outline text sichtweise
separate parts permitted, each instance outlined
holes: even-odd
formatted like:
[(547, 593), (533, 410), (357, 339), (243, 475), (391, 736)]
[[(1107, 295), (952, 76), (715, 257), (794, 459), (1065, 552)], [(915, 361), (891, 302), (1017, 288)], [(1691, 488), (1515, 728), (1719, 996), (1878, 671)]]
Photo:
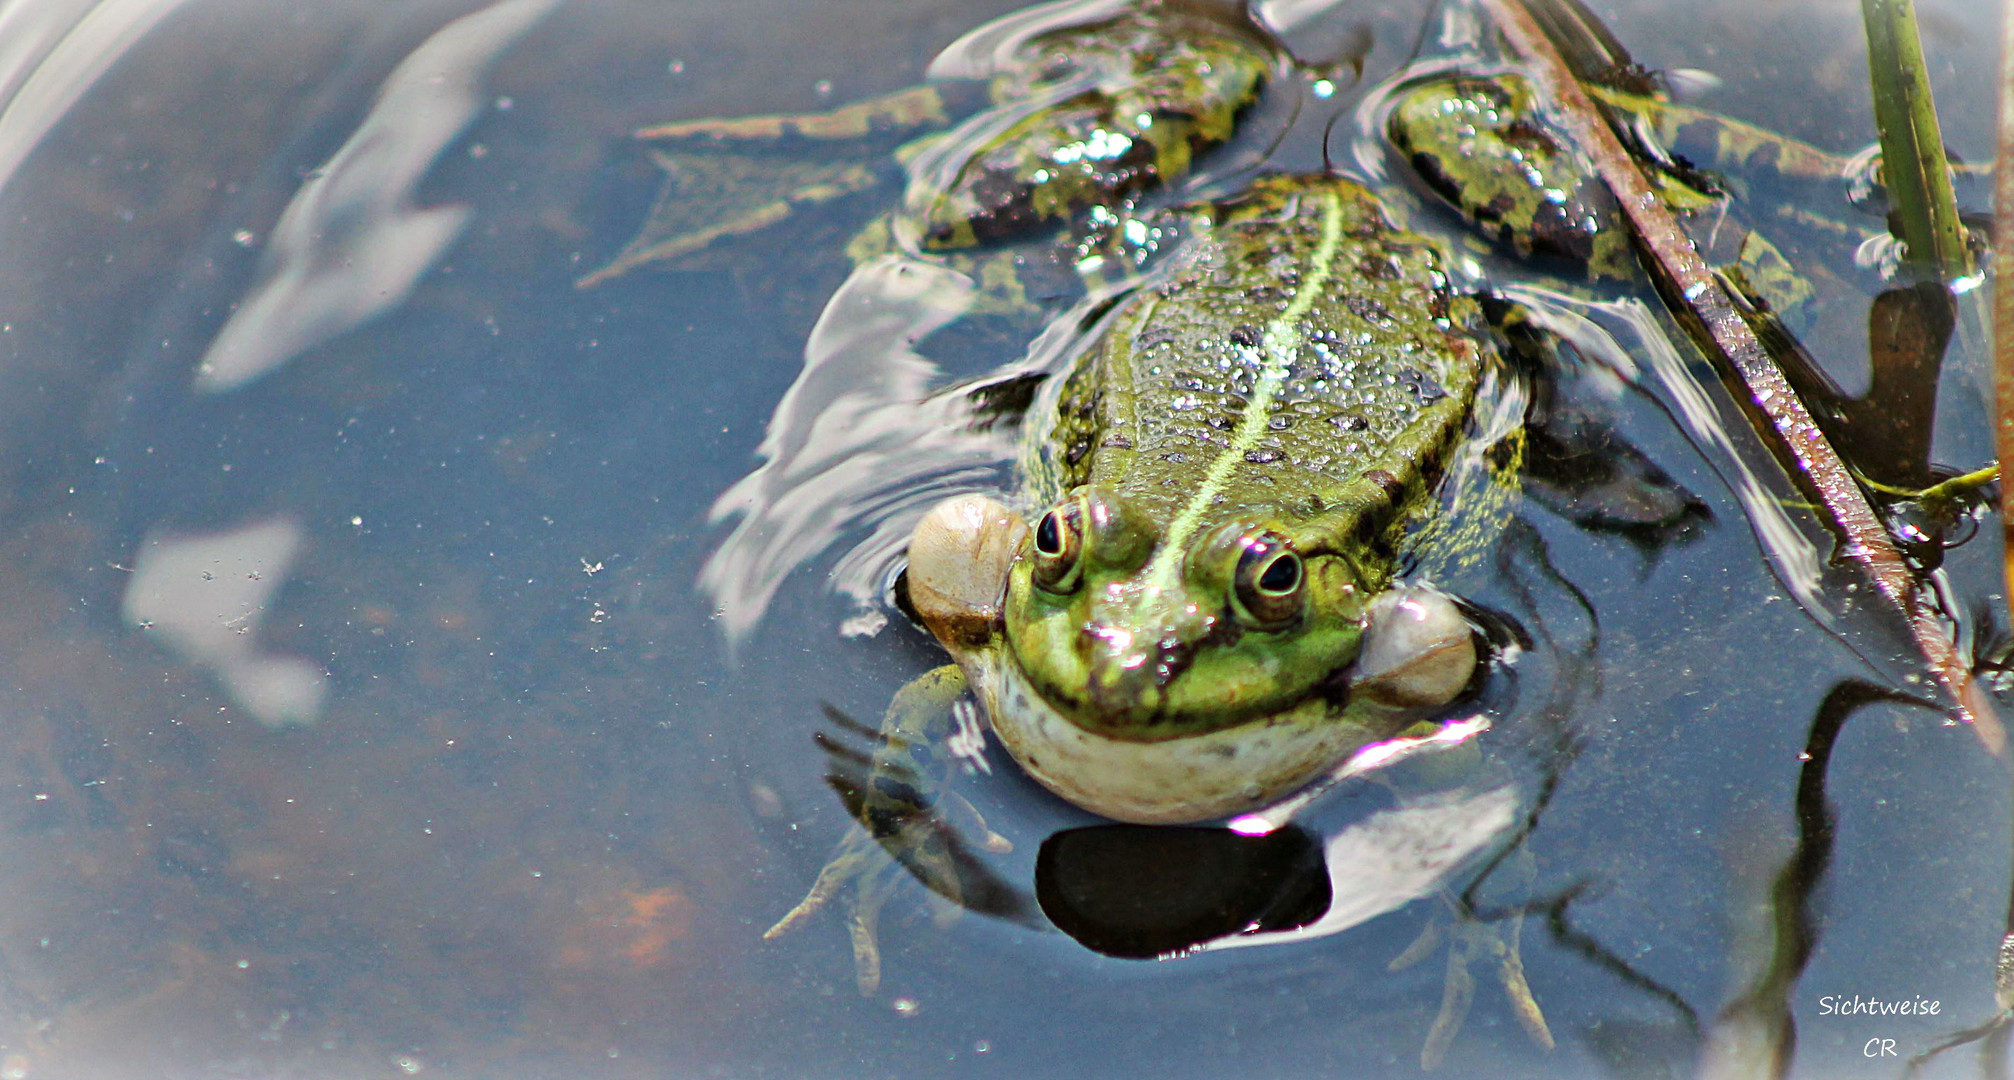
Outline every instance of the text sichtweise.
[(1917, 998), (1895, 999), (1866, 998), (1859, 995), (1849, 997), (1828, 995), (1820, 998), (1818, 1004), (1819, 1015), (1860, 1016), (1920, 1015), (1935, 1015), (1940, 1012), (1941, 1001)]

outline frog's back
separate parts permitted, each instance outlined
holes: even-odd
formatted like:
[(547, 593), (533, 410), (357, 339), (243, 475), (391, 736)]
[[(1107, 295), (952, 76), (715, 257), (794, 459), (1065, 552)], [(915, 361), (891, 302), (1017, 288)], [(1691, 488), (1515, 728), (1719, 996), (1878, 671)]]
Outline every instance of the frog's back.
[(1473, 403), (1483, 351), (1476, 303), (1450, 290), (1440, 250), (1431, 240), (1393, 227), (1379, 199), (1356, 183), (1334, 178), (1273, 177), (1221, 214), (1182, 267), (1131, 303), (1100, 348), (1080, 363), (1063, 389), (1050, 451), (1063, 488), (1091, 482), (1170, 516), (1204, 489), (1217, 507), (1263, 504), (1295, 517), (1319, 513), (1367, 482), (1418, 489), (1428, 485)]

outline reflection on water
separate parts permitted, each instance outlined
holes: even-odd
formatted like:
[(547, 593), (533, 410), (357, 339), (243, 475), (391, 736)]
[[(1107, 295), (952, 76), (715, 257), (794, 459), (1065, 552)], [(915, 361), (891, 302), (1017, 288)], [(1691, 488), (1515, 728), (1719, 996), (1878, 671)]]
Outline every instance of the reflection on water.
[[(866, 520), (882, 526), (864, 546), (883, 561), (903, 546), (916, 517), (958, 484), (981, 476), (1012, 454), (1012, 440), (1004, 435), (970, 432), (972, 404), (961, 395), (933, 394), (940, 377), (937, 367), (914, 351), (914, 344), (961, 315), (971, 302), (972, 281), (954, 270), (892, 256), (860, 266), (826, 305), (806, 342), (803, 369), (777, 406), (758, 451), (764, 463), (722, 495), (711, 510), (713, 519), (740, 518), (706, 565), (699, 582), (716, 600), (729, 638), (741, 638), (753, 629), (785, 577), (828, 548), (852, 526)], [(879, 580), (852, 583), (859, 600), (877, 599)]]
[(490, 103), (479, 82), (484, 68), (509, 44), (550, 11), (559, 0), (506, 0), (452, 22), (411, 53), (388, 77), (370, 114), (333, 157), (310, 173), (269, 234), (257, 282), (218, 333), (196, 370), (195, 383), (202, 392), (230, 391), (270, 372), (304, 351), (402, 304), (420, 279), (452, 245), (468, 222), (468, 206), (418, 207), (416, 190), (439, 156)]
[[(1276, 861), (1185, 848), (1161, 853), (1217, 890), (1156, 891), (1150, 848), (1042, 794), (983, 743), (953, 786), (1014, 849), (974, 854), (1005, 887), (1039, 896), (1058, 931), (958, 912), (917, 888), (897, 888), (881, 911), (882, 991), (861, 998), (841, 918), (765, 946), (759, 934), (801, 896), (846, 822), (815, 738), (826, 709), (872, 718), (907, 679), (943, 659), (885, 600), (911, 519), (950, 491), (1010, 488), (1018, 413), (1104, 312), (1094, 295), (1040, 329), (987, 308), (984, 267), (844, 252), (900, 192), (895, 168), (691, 262), (642, 267), (581, 293), (573, 281), (620, 251), (658, 188), (658, 171), (626, 133), (653, 121), (824, 109), (898, 90), (930, 69), (984, 76), (1015, 38), (1012, 2), (683, 5), (464, 3), (265, 8), (222, 0), (80, 3), (0, 4), (0, 718), (0, 1074), (19, 1077), (913, 1075), (1397, 1076), (1415, 1071), (1463, 949), (1477, 987), (1446, 1075), (1647, 1077), (1764, 1070), (1794, 1029), (1791, 1076), (1892, 1075), (1862, 1048), (1877, 1035), (1911, 1055), (1991, 1016), (2010, 865), (2006, 771), (1932, 712), (1882, 698), (1828, 713), (1836, 687), (1909, 670), (1711, 375), (1666, 340), (1645, 295), (1573, 297), (1477, 248), (1462, 273), (1530, 303), (1579, 357), (1557, 457), (1622, 446), (1598, 487), (1568, 464), (1519, 506), (1507, 550), (1455, 583), (1503, 662), (1475, 700), (1491, 726), (1374, 781), (1358, 776), (1270, 823)], [(1649, 66), (1711, 68), (1725, 82), (1702, 99), (1847, 153), (1869, 139), (1851, 14), (1710, 3), (1619, 12), (1613, 26)], [(1308, 101), (1271, 164), (1320, 170), (1323, 125), (1447, 36), (1421, 5), (1356, 6), (1261, 4), (1273, 25), (1328, 42), (1373, 23), (1361, 82)], [(1850, 398), (1866, 380), (1867, 308), (1887, 284), (1813, 240), (1784, 250), (1815, 270), (1809, 346)], [(1984, 159), (1984, 13), (1922, 2), (1954, 150)], [(1935, 466), (1969, 470), (1991, 433), (1965, 397), (1976, 374), (1961, 319), (1928, 441)], [(1941, 554), (1940, 588), (1960, 612), (1999, 603), (1992, 527)], [(1485, 954), (1521, 919), (1521, 965), (1557, 1046), (1541, 1051)], [(1870, 1022), (1818, 1012), (1821, 994), (1939, 999), (1940, 1014)], [(1847, 218), (1848, 250), (1880, 220), (1791, 191), (1812, 215)], [(1928, 1061), (1926, 1076), (1981, 1076), (1969, 1047)], [(1459, 235), (1429, 203), (1395, 194), (1417, 228)], [(1729, 51), (1773, 41), (1752, 71)], [(1630, 514), (1685, 527), (1629, 533)]]
[(65, 113), (131, 48), (184, 0), (75, 0), (44, 3), (11, 3), (0, 7), (0, 137), (0, 189), (4, 189), (25, 158), (62, 119)]
[(155, 536), (142, 543), (121, 607), (128, 624), (154, 632), (193, 665), (211, 670), (241, 707), (268, 727), (311, 723), (318, 717), (327, 687), (322, 670), (305, 658), (262, 655), (259, 633), (271, 594), (285, 582), (304, 534), (298, 521), (275, 520), (220, 534), (187, 537)]
[(1503, 838), (1514, 825), (1519, 797), (1507, 787), (1422, 801), (1377, 813), (1347, 827), (1325, 841), (1324, 858), (1330, 874), (1331, 902), (1318, 919), (1297, 928), (1222, 938), (1203, 947), (1232, 948), (1302, 941), (1339, 933), (1433, 893), (1458, 868)]

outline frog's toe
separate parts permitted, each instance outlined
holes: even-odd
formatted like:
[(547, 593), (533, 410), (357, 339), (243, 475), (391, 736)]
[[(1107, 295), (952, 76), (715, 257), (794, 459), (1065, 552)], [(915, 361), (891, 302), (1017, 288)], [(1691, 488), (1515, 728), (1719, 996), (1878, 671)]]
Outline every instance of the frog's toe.
[(1404, 950), (1387, 964), (1388, 972), (1395, 973), (1411, 968), (1432, 955), (1441, 946), (1442, 936), (1439, 919), (1429, 919), (1416, 939)]
[(879, 914), (899, 878), (894, 872), (897, 860), (858, 826), (852, 828), (832, 859), (824, 867), (804, 898), (763, 934), (765, 940), (774, 940), (795, 930), (828, 905), (839, 892), (851, 884), (854, 893), (846, 919), (855, 961), (856, 983), (863, 995), (871, 996), (878, 990), (881, 973), (878, 927)]
[(867, 835), (864, 829), (856, 826), (849, 831), (838, 852), (825, 865), (804, 898), (764, 933), (764, 940), (774, 940), (797, 929), (828, 904), (839, 891), (849, 884), (865, 883), (894, 862), (893, 858)]
[(1478, 659), (1472, 630), (1453, 600), (1437, 590), (1418, 585), (1391, 590), (1374, 599), (1351, 687), (1354, 692), (1391, 707), (1429, 707), (1445, 704), (1459, 695), (1472, 679)]
[(1447, 971), (1440, 1009), (1430, 1028), (1421, 1053), (1421, 1065), (1424, 1070), (1434, 1070), (1440, 1065), (1465, 1021), (1474, 997), (1475, 983), (1469, 968), (1472, 947), (1465, 939), (1449, 949)]
[(976, 845), (990, 854), (1006, 854), (1014, 851), (1014, 845), (1008, 838), (992, 830), (981, 813), (970, 801), (955, 793), (947, 793), (944, 799), (944, 807), (959, 818), (964, 832), (977, 838)]
[(1535, 998), (1527, 981), (1517, 952), (1514, 947), (1501, 959), (1499, 975), (1516, 1018), (1533, 1042), (1546, 1050), (1552, 1050), (1555, 1044), (1541, 1009)]
[(893, 888), (893, 879), (888, 875), (871, 872), (857, 884), (855, 901), (849, 922), (849, 931), (855, 962), (856, 985), (862, 996), (871, 997), (878, 991), (881, 977), (881, 959), (878, 941), (878, 923), (880, 911)]
[(1533, 1042), (1546, 1050), (1552, 1050), (1555, 1044), (1541, 1009), (1527, 981), (1521, 961), (1520, 942), (1523, 917), (1519, 914), (1512, 916), (1508, 928), (1503, 930), (1492, 929), (1489, 934), (1489, 948), (1497, 955), (1499, 978), (1516, 1018)]

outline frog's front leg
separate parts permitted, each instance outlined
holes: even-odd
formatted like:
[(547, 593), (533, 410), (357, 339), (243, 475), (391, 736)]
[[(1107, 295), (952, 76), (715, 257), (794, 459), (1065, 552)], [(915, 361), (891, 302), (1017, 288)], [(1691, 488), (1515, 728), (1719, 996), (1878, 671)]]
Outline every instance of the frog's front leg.
[[(905, 871), (954, 904), (996, 910), (1012, 892), (975, 864), (939, 810), (958, 810), (981, 847), (996, 852), (1008, 849), (1008, 841), (990, 831), (967, 802), (941, 790), (944, 769), (930, 764), (931, 748), (943, 745), (965, 699), (966, 681), (957, 665), (947, 665), (919, 676), (897, 693), (888, 710), (871, 757), (848, 750), (821, 735), (821, 741), (840, 763), (829, 778), (856, 821), (838, 848), (802, 901), (765, 933), (765, 939), (775, 939), (802, 924), (850, 884), (854, 890), (849, 929), (855, 954), (857, 982), (863, 994), (873, 994), (880, 981), (877, 915)], [(848, 766), (868, 768), (864, 779), (847, 773)]]
[[(984, 764), (972, 742), (978, 723), (967, 697), (968, 683), (962, 667), (953, 663), (924, 674), (899, 691), (889, 706), (871, 758), (824, 743), (840, 760), (868, 770), (859, 782), (841, 770), (832, 780), (856, 822), (803, 901), (764, 935), (773, 939), (801, 924), (849, 883), (856, 890), (851, 923), (859, 987), (869, 995), (878, 987), (880, 966), (874, 919), (904, 869), (958, 907), (1016, 919), (1024, 915), (1026, 900), (975, 861), (939, 811), (952, 809), (967, 818), (965, 831), (989, 851), (1006, 851), (1008, 842), (990, 831), (969, 803), (941, 788), (953, 755)], [(977, 495), (955, 498), (937, 506), (918, 524), (909, 547), (908, 592), (914, 609), (948, 651), (962, 662), (976, 661), (997, 644), (1006, 574), (1028, 530), (1020, 518), (995, 501)], [(938, 765), (928, 761), (938, 746), (950, 751)]]
[[(1372, 602), (1350, 692), (1390, 708), (1439, 707), (1457, 698), (1474, 676), (1478, 661), (1472, 629), (1452, 599), (1427, 585), (1412, 585), (1388, 590)], [(1439, 917), (1429, 921), (1418, 938), (1387, 966), (1396, 973), (1425, 960), (1446, 943), (1447, 971), (1441, 1004), (1421, 1052), (1422, 1067), (1431, 1071), (1439, 1065), (1461, 1029), (1474, 998), (1476, 979), (1470, 968), (1479, 961), (1493, 964), (1516, 1018), (1536, 1044), (1549, 1051), (1555, 1043), (1523, 971), (1519, 944), (1523, 919), (1522, 908), (1497, 919), (1478, 919), (1465, 898), (1447, 895), (1451, 917), (1445, 930)], [(1529, 854), (1520, 846), (1503, 861), (1528, 882), (1535, 872)]]

